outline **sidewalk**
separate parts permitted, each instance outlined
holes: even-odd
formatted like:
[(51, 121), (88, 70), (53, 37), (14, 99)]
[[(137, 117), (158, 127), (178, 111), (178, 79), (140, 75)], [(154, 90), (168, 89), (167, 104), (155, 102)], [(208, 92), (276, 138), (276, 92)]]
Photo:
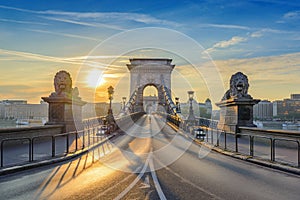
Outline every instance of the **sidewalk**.
[(82, 150), (79, 150), (74, 153), (70, 153), (65, 156), (61, 157), (56, 157), (52, 159), (45, 160), (33, 162), (25, 164), (12, 166), (8, 167), (3, 167), (5, 168), (0, 169), (0, 176), (2, 175), (9, 174), (25, 170), (30, 169), (31, 169), (43, 166), (50, 165), (61, 162), (73, 159), (79, 157), (100, 146), (108, 141), (114, 137), (120, 134), (120, 132), (119, 130), (105, 138), (105, 139), (97, 144), (95, 144)]
[(195, 138), (193, 136), (186, 132), (178, 129), (177, 127), (170, 123), (168, 123), (169, 126), (183, 136), (191, 139), (196, 143), (210, 149), (214, 151), (222, 154), (228, 156), (238, 159), (253, 163), (263, 166), (291, 173), (298, 175), (300, 175), (300, 168), (295, 167), (276, 162), (272, 162), (267, 160), (257, 158), (253, 158), (250, 156), (239, 153), (224, 150), (218, 147)]

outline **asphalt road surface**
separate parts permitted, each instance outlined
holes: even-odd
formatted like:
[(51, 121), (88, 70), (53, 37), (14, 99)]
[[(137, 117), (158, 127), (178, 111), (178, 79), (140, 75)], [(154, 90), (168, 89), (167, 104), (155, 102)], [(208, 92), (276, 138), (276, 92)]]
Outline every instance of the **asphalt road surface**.
[(298, 176), (274, 170), (239, 160), (213, 152), (192, 142), (190, 139), (175, 131), (165, 124), (163, 119), (156, 116), (145, 115), (132, 127), (116, 138), (80, 157), (63, 163), (38, 168), (0, 177), (0, 199), (79, 199), (206, 199), (277, 199), (300, 199), (300, 177)]

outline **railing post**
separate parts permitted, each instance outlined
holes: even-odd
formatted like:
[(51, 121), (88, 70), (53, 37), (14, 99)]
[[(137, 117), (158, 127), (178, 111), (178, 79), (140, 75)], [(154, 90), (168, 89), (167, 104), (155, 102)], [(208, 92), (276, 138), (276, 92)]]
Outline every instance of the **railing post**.
[(271, 142), (271, 161), (275, 161), (275, 139), (270, 138)]
[(67, 134), (66, 137), (66, 152), (68, 155), (69, 151), (69, 134)]
[(52, 136), (52, 157), (55, 157), (55, 136)]
[(29, 137), (28, 139), (29, 143), (29, 162), (31, 162), (33, 157), (33, 154), (32, 156), (33, 152), (33, 146), (32, 141)]
[(225, 130), (224, 132), (224, 148), (226, 151), (227, 147), (227, 134)]
[(83, 141), (82, 148), (83, 150), (85, 147), (85, 130), (82, 131), (83, 136), (81, 137), (83, 137), (82, 140)]
[(79, 132), (75, 131), (75, 137), (76, 141), (75, 146), (75, 151), (79, 150), (78, 149), (78, 133)]
[(249, 136), (250, 138), (249, 145), (250, 143), (250, 156), (253, 157), (254, 155), (254, 136)]
[(88, 148), (90, 145), (90, 127), (88, 130)]
[(213, 129), (211, 127), (211, 143), (213, 146)]
[(4, 153), (3, 154), (4, 148), (4, 141), (1, 141), (1, 167), (3, 167), (3, 163), (4, 159), (3, 157)]
[(92, 132), (93, 140), (93, 146), (95, 143), (95, 128), (94, 126), (92, 130), (94, 131), (92, 131), (93, 133)]
[(298, 147), (298, 167), (300, 167), (300, 145), (299, 141), (297, 141)]
[(235, 135), (235, 151), (238, 152), (238, 136), (236, 132)]
[(220, 138), (219, 133), (219, 129), (215, 129), (217, 130), (217, 146), (219, 146), (219, 136)]

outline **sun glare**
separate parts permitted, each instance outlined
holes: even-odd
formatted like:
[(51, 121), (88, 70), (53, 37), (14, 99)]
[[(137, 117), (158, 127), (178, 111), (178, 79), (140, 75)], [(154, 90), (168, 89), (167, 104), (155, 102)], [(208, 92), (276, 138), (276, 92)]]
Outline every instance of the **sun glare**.
[(87, 77), (87, 78), (86, 82), (89, 87), (95, 88), (105, 83), (105, 79), (103, 77), (103, 72), (99, 70), (95, 69), (94, 69), (90, 71)]

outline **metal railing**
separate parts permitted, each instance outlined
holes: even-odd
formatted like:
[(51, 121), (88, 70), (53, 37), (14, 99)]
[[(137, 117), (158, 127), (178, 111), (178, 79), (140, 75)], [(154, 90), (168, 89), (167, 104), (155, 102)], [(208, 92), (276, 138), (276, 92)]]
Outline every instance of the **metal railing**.
[[(244, 136), (249, 137), (249, 155), (252, 157), (256, 156), (254, 152), (255, 146), (255, 138), (260, 138), (268, 140), (270, 145), (270, 156), (269, 160), (273, 162), (280, 161), (278, 162), (282, 162), (283, 161), (276, 160), (276, 142), (281, 141), (283, 141), (296, 144), (297, 158), (297, 167), (300, 167), (300, 144), (299, 139), (289, 139), (271, 136), (263, 136), (248, 134), (244, 134), (238, 133), (237, 136), (238, 139), (239, 137), (240, 136)], [(287, 149), (292, 149), (290, 148), (289, 148)], [(278, 146), (277, 148), (279, 148)]]
[[(98, 136), (96, 135), (100, 127), (92, 127), (84, 130), (65, 133), (53, 135), (37, 136), (30, 138), (29, 137), (23, 138), (19, 138), (5, 139), (1, 140), (0, 146), (1, 156), (1, 162), (0, 167), (5, 167), (5, 157), (12, 156), (10, 152), (4, 150), (21, 148), (22, 154), (27, 154), (27, 161), (20, 159), (15, 162), (7, 162), (11, 164), (8, 164), (7, 166), (19, 164), (23, 164), (25, 162), (31, 162), (40, 160), (34, 157), (39, 153), (35, 153), (39, 145), (43, 145), (44, 148), (46, 143), (50, 146), (50, 150), (51, 154), (50, 155), (48, 150), (41, 150), (41, 152), (49, 156), (44, 156), (44, 158), (51, 157), (53, 158), (59, 156), (77, 152), (78, 150), (82, 150), (103, 141), (104, 136)], [(21, 146), (26, 145), (27, 151)], [(63, 151), (58, 149), (63, 147)], [(24, 145), (24, 140), (26, 142)]]
[[(101, 132), (101, 128), (104, 124), (103, 117), (97, 117), (84, 120), (83, 119), (84, 129), (79, 131), (75, 131), (53, 135), (46, 135), (30, 137), (24, 137), (4, 139), (0, 140), (0, 167), (3, 168), (3, 167), (27, 163), (28, 162), (32, 162), (40, 160), (44, 160), (48, 158), (52, 158), (65, 155), (76, 152), (80, 150), (88, 149), (92, 146), (96, 145), (104, 141), (102, 140), (112, 132), (107, 131), (105, 135)], [(132, 113), (134, 114), (127, 115), (121, 118), (116, 119), (116, 121), (122, 123), (126, 123), (126, 120), (130, 120), (135, 121), (141, 117), (144, 113)], [(39, 159), (38, 156), (39, 154), (43, 154), (43, 159)], [(15, 157), (20, 155), (24, 156), (20, 159)], [(20, 153), (14, 153), (17, 149)], [(117, 130), (118, 127), (115, 127), (113, 131)], [(9, 157), (12, 161), (5, 159)], [(47, 150), (44, 149), (48, 146)]]
[[(273, 132), (268, 135), (264, 134), (264, 130), (251, 128), (251, 132), (245, 133), (237, 132), (239, 133), (232, 133), (213, 127), (205, 126), (201, 125), (206, 134), (206, 138), (203, 138), (206, 142), (223, 149), (239, 153), (245, 154), (251, 157), (257, 157), (270, 160), (269, 161), (282, 163), (289, 164), (295, 166), (300, 167), (300, 133), (291, 135), (290, 133), (286, 133), (286, 134), (281, 131), (271, 130)], [(279, 159), (280, 155), (276, 154), (276, 151), (287, 152), (285, 157)], [(266, 154), (265, 149), (269, 149), (268, 152), (269, 156), (263, 156)], [(294, 158), (291, 159), (291, 154), (297, 154)], [(241, 147), (244, 151), (248, 149), (248, 153), (242, 152)], [(285, 142), (288, 144), (281, 144), (280, 146), (280, 142)], [(255, 153), (256, 148), (261, 150)], [(248, 137), (248, 140), (244, 139)]]

